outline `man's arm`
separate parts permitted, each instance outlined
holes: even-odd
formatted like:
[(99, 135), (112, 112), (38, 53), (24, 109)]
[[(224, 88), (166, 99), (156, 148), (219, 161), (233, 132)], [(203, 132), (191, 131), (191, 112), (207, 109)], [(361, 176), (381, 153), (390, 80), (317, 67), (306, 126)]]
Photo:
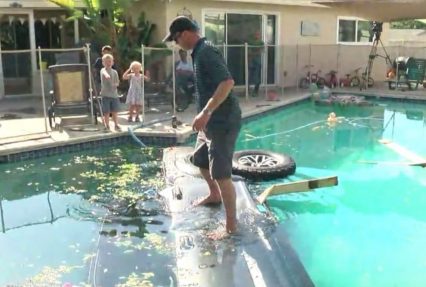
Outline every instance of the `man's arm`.
[(218, 86), (215, 92), (211, 98), (209, 100), (204, 108), (204, 110), (206, 110), (211, 113), (219, 107), (226, 99), (230, 93), (234, 86), (234, 81), (233, 79), (229, 79), (221, 82)]
[(192, 124), (193, 130), (198, 131), (204, 130), (212, 114), (226, 99), (234, 86), (234, 80), (231, 78), (223, 81), (219, 84), (216, 90), (213, 95), (208, 101), (206, 105), (203, 109), (194, 119)]
[(234, 86), (234, 81), (220, 52), (216, 50), (207, 50), (207, 54), (203, 55), (203, 61), (199, 63), (205, 68), (202, 69), (206, 72), (208, 77), (210, 77), (215, 81), (219, 83), (215, 91), (203, 109), (195, 118), (192, 124), (193, 130), (200, 131), (205, 129), (208, 122), (212, 114), (226, 99), (229, 95), (231, 91)]

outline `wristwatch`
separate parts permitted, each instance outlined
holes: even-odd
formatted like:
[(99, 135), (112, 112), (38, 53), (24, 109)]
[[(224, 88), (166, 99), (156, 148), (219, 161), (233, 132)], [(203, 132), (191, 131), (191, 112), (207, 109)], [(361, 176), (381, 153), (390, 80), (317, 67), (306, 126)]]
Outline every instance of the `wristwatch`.
[(205, 108), (202, 110), (203, 114), (210, 116), (212, 115), (212, 111), (206, 108)]

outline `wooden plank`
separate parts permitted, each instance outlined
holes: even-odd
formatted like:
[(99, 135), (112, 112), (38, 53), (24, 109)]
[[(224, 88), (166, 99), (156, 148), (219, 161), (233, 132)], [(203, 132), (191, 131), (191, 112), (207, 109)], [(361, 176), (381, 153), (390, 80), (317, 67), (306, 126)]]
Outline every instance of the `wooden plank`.
[(423, 157), (417, 154), (398, 144), (390, 140), (384, 139), (380, 140), (379, 141), (379, 142), (395, 152), (406, 159), (410, 161), (415, 163), (419, 163), (426, 162), (426, 158)]
[(297, 192), (302, 192), (309, 191), (313, 189), (325, 187), (335, 186), (338, 184), (338, 180), (337, 176), (330, 176), (332, 177), (327, 177), (315, 179), (305, 180), (281, 184), (277, 184), (272, 186), (268, 188), (257, 197), (257, 201), (262, 204), (266, 201), (267, 197), (275, 195)]
[(359, 163), (368, 164), (387, 165), (392, 165), (411, 166), (415, 166), (426, 167), (426, 161), (420, 162), (405, 162), (387, 161), (376, 161), (360, 160)]

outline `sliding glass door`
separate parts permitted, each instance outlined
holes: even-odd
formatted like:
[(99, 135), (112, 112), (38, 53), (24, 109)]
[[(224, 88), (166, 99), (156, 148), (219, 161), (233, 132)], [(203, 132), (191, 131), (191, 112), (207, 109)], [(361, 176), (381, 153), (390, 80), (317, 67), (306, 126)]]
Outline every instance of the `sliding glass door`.
[[(267, 53), (263, 47), (264, 44), (271, 45), (275, 45), (277, 40), (276, 35), (277, 15), (249, 13), (231, 13), (212, 11), (204, 13), (204, 34), (207, 39), (219, 47), (224, 47), (223, 52), (231, 72), (237, 85), (244, 85), (246, 81), (245, 76), (245, 53), (244, 44), (248, 43), (250, 46), (248, 53), (248, 58), (249, 74), (255, 73), (259, 70), (259, 74), (256, 78), (260, 78), (262, 85), (266, 83), (271, 84), (275, 84), (275, 59), (276, 47), (269, 47)], [(250, 76), (249, 84), (254, 84), (259, 81)], [(253, 68), (256, 64), (259, 68)]]
[(25, 94), (31, 92), (31, 66), (30, 37), (29, 14), (24, 13), (16, 14), (4, 14), (0, 15), (1, 53), (1, 57), (3, 80), (0, 78), (1, 84), (3, 84), (5, 94), (13, 95), (18, 94)]
[[(255, 40), (257, 34), (262, 35), (262, 15), (236, 14), (227, 14), (227, 43), (229, 47), (227, 49), (227, 58), (228, 66), (234, 78), (236, 85), (245, 85), (245, 49), (243, 45), (247, 42), (249, 44)], [(259, 65), (261, 65), (261, 55), (259, 55)], [(239, 45), (234, 48), (233, 45)], [(254, 49), (250, 48), (249, 52)]]

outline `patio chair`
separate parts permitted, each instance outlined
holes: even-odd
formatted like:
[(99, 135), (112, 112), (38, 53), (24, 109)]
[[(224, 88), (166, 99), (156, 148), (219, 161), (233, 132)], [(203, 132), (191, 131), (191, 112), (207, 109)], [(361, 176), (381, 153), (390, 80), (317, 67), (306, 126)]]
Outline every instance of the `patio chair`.
[(387, 80), (389, 87), (389, 89), (394, 90), (402, 85), (407, 86), (409, 90), (417, 90), (418, 86), (423, 84), (424, 78), (425, 77), (426, 61), (425, 59), (421, 59), (410, 57), (399, 57), (394, 60), (393, 65), (393, 71), (396, 76), (392, 79)]
[(101, 110), (101, 106), (97, 97), (94, 97), (95, 103), (93, 103), (94, 118), (91, 118), (91, 105), (89, 89), (88, 67), (84, 64), (65, 64), (50, 66), (49, 70), (52, 76), (53, 86), (53, 91), (50, 92), (51, 96), (51, 104), (48, 110), (49, 124), (52, 130), (59, 127), (60, 131), (64, 127), (62, 121), (60, 125), (56, 124), (56, 116), (61, 118), (65, 117), (86, 115), (97, 124), (97, 117)]

